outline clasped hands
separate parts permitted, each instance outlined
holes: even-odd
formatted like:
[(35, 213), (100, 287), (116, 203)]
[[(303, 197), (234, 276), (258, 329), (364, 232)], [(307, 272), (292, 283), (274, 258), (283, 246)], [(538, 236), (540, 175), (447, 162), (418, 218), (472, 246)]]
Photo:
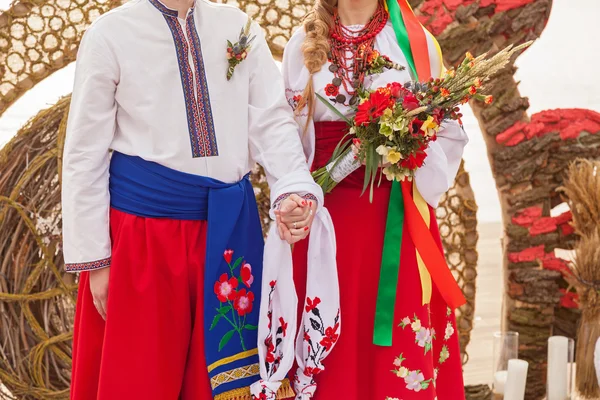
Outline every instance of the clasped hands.
[(292, 194), (281, 202), (279, 207), (275, 212), (277, 226), (280, 238), (292, 244), (306, 238), (310, 232), (310, 229), (315, 216), (317, 205), (315, 201), (311, 200), (306, 200), (295, 194)]

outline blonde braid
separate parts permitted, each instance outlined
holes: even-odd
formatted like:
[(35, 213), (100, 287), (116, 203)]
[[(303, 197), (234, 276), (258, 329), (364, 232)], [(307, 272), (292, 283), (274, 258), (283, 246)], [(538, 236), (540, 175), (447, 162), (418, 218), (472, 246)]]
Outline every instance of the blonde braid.
[(309, 72), (310, 76), (299, 103), (296, 112), (298, 113), (307, 106), (308, 110), (308, 117), (305, 132), (314, 114), (315, 102), (315, 92), (313, 84), (313, 75), (320, 71), (323, 65), (327, 62), (328, 54), (330, 50), (329, 39), (330, 30), (333, 25), (333, 17), (334, 9), (337, 4), (337, 0), (316, 0), (315, 8), (306, 17), (303, 25), (306, 33), (306, 37), (301, 47), (304, 59), (304, 63)]

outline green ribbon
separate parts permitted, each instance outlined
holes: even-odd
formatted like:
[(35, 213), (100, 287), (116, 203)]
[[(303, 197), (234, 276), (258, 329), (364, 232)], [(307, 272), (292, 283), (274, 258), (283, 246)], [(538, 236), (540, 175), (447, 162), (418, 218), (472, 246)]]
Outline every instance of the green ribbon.
[[(374, 345), (390, 347), (392, 342), (396, 298), (400, 267), (400, 260), (404, 220), (404, 202), (400, 182), (394, 181), (390, 196), (380, 271), (380, 275), (376, 307), (373, 340)], [(409, 65), (412, 75), (416, 80), (417, 74), (414, 59), (407, 30), (399, 7), (398, 0), (386, 0), (390, 17), (398, 43)]]
[(397, 294), (397, 288), (399, 276), (401, 248), (403, 234), (404, 216), (404, 202), (401, 187), (399, 182), (393, 180), (389, 203), (381, 265), (374, 326), (373, 342), (375, 345), (388, 347), (392, 345), (392, 334), (394, 322), (395, 306)]
[(395, 32), (398, 43), (408, 63), (414, 79), (418, 77), (408, 34), (405, 23), (403, 19), (401, 11), (399, 7), (398, 0), (386, 0), (390, 18)]

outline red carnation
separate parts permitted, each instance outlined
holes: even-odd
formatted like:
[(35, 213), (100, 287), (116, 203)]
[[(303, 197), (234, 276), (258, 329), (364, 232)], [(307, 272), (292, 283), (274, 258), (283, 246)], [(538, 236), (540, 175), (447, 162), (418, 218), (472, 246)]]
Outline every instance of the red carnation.
[(394, 82), (387, 85), (390, 90), (392, 96), (396, 98), (400, 98), (406, 91), (406, 90), (400, 83)]
[(367, 125), (377, 118), (379, 118), (390, 105), (390, 101), (389, 96), (378, 91), (371, 94), (368, 100), (365, 101), (358, 106), (355, 118), (355, 125)]
[(309, 298), (307, 298), (307, 304), (305, 308), (305, 309), (307, 313), (310, 312), (316, 308), (321, 302), (320, 298), (316, 297), (312, 300)]
[(421, 105), (420, 104), (416, 97), (411, 93), (405, 96), (403, 100), (402, 107), (407, 110), (411, 111), (419, 107)]
[(423, 146), (413, 154), (411, 154), (408, 158), (404, 159), (400, 162), (401, 167), (406, 168), (410, 170), (415, 170), (423, 165), (425, 159), (427, 155), (424, 150), (427, 147)]
[(214, 288), (215, 293), (218, 297), (219, 301), (224, 302), (230, 301), (235, 299), (237, 294), (235, 290), (238, 285), (238, 280), (233, 277), (228, 280), (228, 275), (225, 273), (220, 276), (220, 280), (216, 282)]
[(242, 289), (237, 293), (237, 297), (234, 303), (234, 308), (238, 313), (238, 315), (243, 316), (252, 312), (254, 298), (254, 294), (251, 292), (246, 293), (246, 289)]
[(232, 250), (225, 250), (223, 256), (228, 265), (229, 264), (230, 264), (232, 260), (232, 258), (234, 251)]
[(325, 88), (325, 92), (328, 96), (332, 96), (334, 97), (338, 95), (339, 93), (339, 88), (336, 86), (330, 83), (331, 84), (327, 84)]
[(252, 274), (252, 269), (250, 264), (245, 262), (244, 262), (241, 268), (241, 272), (240, 275), (243, 282), (249, 289), (254, 280), (254, 276)]

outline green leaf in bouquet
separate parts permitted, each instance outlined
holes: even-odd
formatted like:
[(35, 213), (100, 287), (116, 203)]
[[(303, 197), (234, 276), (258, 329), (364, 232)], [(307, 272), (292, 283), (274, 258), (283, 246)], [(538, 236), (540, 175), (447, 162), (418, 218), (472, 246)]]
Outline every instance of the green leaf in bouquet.
[(381, 157), (376, 151), (376, 149), (374, 145), (370, 145), (369, 149), (368, 150), (371, 154), (372, 161), (371, 170), (370, 174), (371, 174), (370, 200), (371, 204), (373, 200), (374, 185), (378, 170), (380, 162)]
[(333, 112), (341, 119), (343, 120), (349, 124), (351, 124), (351, 121), (344, 115), (328, 100), (323, 97), (318, 93), (316, 93), (316, 97), (323, 103)]
[(372, 157), (371, 152), (367, 151), (366, 154), (366, 160), (365, 173), (362, 192), (361, 191), (361, 196), (364, 194), (369, 184), (370, 180), (370, 166), (372, 162)]

